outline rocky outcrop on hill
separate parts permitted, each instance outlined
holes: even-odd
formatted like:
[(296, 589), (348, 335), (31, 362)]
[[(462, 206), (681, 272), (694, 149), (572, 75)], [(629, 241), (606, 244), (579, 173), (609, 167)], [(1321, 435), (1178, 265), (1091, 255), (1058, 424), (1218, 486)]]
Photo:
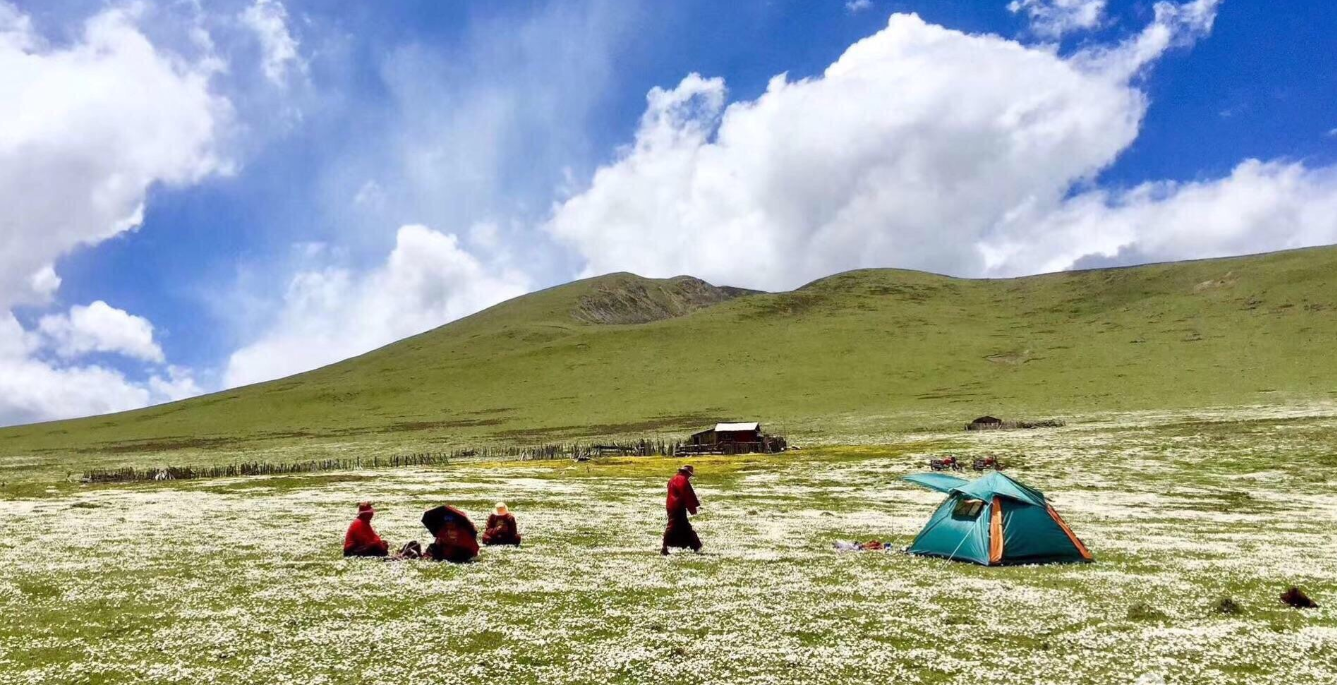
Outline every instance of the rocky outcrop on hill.
[(615, 274), (597, 280), (591, 287), (591, 291), (580, 298), (573, 316), (582, 322), (598, 324), (638, 324), (674, 318), (738, 297), (756, 293), (742, 288), (718, 287), (694, 277), (682, 276), (669, 279), (649, 279), (629, 274)]

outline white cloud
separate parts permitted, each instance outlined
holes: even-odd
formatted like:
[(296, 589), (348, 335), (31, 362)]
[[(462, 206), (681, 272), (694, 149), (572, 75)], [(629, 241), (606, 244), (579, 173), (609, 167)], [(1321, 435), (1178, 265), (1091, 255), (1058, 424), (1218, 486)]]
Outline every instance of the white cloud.
[[(73, 307), (68, 314), (44, 316), (35, 331), (26, 331), (10, 311), (0, 312), (0, 425), (67, 418), (127, 410), (197, 395), (203, 392), (189, 370), (175, 366), (160, 367), (164, 355), (152, 336), (152, 325), (146, 320), (97, 301), (86, 307)], [(101, 365), (79, 363), (78, 358), (93, 352), (117, 353), (152, 364), (146, 382), (128, 379), (121, 371)], [(56, 360), (45, 359), (54, 353)]]
[(519, 272), (489, 267), (459, 245), (457, 238), (419, 225), (407, 225), (398, 230), (396, 245), (384, 264), (364, 274), (338, 267), (302, 271), (290, 281), (277, 322), (255, 342), (235, 352), (229, 361), (224, 380), (228, 387), (268, 380), (307, 370), (372, 350), (394, 341), (430, 329), (528, 291), (529, 279)]
[(358, 190), (354, 196), (352, 201), (354, 206), (359, 208), (378, 211), (383, 209), (386, 203), (386, 194), (383, 188), (374, 180), (367, 180)]
[(46, 315), (40, 319), (38, 330), (48, 338), (58, 355), (65, 358), (74, 358), (93, 352), (116, 353), (144, 361), (160, 363), (164, 361), (163, 352), (153, 337), (153, 326), (147, 319), (133, 315), (99, 300), (87, 306), (73, 306), (67, 314)]
[[(1135, 83), (1142, 71), (1170, 48), (1190, 44), (1211, 30), (1216, 1), (1196, 0), (1182, 5), (1157, 4), (1155, 22), (1120, 44), (1088, 48), (1068, 56), (992, 36), (970, 35), (927, 24), (914, 15), (893, 15), (886, 29), (853, 45), (819, 77), (794, 82), (778, 75), (760, 98), (725, 105), (725, 83), (692, 74), (671, 91), (653, 89), (633, 143), (595, 173), (587, 189), (555, 205), (546, 230), (578, 251), (586, 275), (626, 269), (657, 277), (688, 273), (716, 282), (781, 290), (849, 268), (896, 265), (958, 275), (1016, 274), (1064, 267), (1083, 256), (1109, 250), (1099, 227), (1067, 232), (1064, 250), (1020, 249), (1040, 233), (1028, 227), (1068, 213), (1077, 202), (1125, 205), (1138, 195), (1082, 192), (1135, 140), (1148, 100)], [(1265, 224), (1251, 224), (1252, 240), (1238, 240), (1209, 225), (1192, 228), (1168, 224), (1158, 230), (1186, 235), (1184, 255), (1221, 253), (1236, 245), (1284, 247), (1306, 239), (1282, 238)], [(1321, 195), (1326, 185), (1315, 182), (1310, 193), (1293, 193), (1293, 202)], [(1159, 186), (1167, 196), (1186, 193), (1194, 186)]]
[(169, 367), (167, 378), (154, 376), (145, 384), (130, 381), (119, 371), (98, 365), (61, 366), (45, 362), (36, 357), (43, 343), (39, 335), (25, 331), (12, 314), (0, 311), (0, 425), (67, 418), (127, 410), (197, 394), (201, 391), (186, 370)]
[(166, 376), (154, 375), (148, 380), (148, 387), (155, 402), (175, 401), (199, 395), (204, 392), (194, 378), (190, 370), (182, 367), (170, 366), (166, 370)]
[(67, 47), (49, 48), (13, 8), (0, 15), (0, 205), (6, 208), (0, 215), (0, 309), (50, 293), (53, 260), (80, 244), (93, 244), (139, 225), (146, 189), (154, 183), (188, 184), (227, 168), (217, 149), (219, 132), (228, 119), (228, 102), (209, 94), (210, 70), (185, 63), (156, 51), (124, 10), (108, 10), (87, 21), (81, 40)]
[[(48, 302), (61, 285), (54, 261), (77, 246), (94, 244), (139, 226), (148, 189), (155, 184), (187, 185), (230, 168), (218, 146), (232, 114), (229, 102), (210, 93), (209, 80), (220, 64), (210, 55), (195, 63), (159, 51), (135, 25), (137, 8), (105, 10), (88, 20), (74, 42), (52, 45), (35, 32), (28, 16), (0, 0), (0, 208), (0, 318), (0, 423), (52, 419), (133, 408), (161, 399), (162, 395), (113, 369), (79, 364), (73, 357), (92, 351), (113, 351), (156, 362), (162, 358), (146, 321), (99, 303), (50, 319), (47, 331), (25, 331), (10, 310), (17, 304)], [(54, 343), (57, 360), (44, 359), (41, 354)]]
[(1065, 34), (1080, 30), (1090, 30), (1099, 26), (1107, 3), (1106, 0), (1014, 0), (1006, 6), (1012, 13), (1025, 13), (1030, 23), (1031, 30), (1038, 35), (1050, 38), (1058, 38)]
[(931, 25), (912, 15), (894, 15), (885, 30), (853, 45), (819, 77), (793, 83), (778, 75), (759, 99), (723, 107), (724, 82), (691, 75), (672, 91), (652, 90), (634, 144), (616, 162), (597, 170), (589, 189), (557, 206), (547, 229), (582, 253), (588, 274), (627, 269), (649, 275), (693, 274), (715, 282), (780, 289), (851, 267), (894, 264), (955, 273), (978, 273), (984, 266), (972, 243), (1011, 209), (1038, 198), (1055, 203), (1075, 180), (1092, 177), (1134, 139), (1146, 99), (1124, 81), (1086, 70), (1047, 52), (991, 36), (972, 36)]
[(254, 4), (246, 8), (240, 15), (241, 22), (255, 34), (262, 51), (262, 70), (268, 80), (277, 85), (284, 85), (292, 73), (305, 73), (306, 65), (299, 54), (299, 43), (290, 33), (287, 23), (288, 16), (285, 6), (278, 0), (255, 0)]
[(546, 211), (552, 192), (570, 166), (583, 178), (593, 166), (592, 129), (601, 125), (600, 108), (623, 75), (617, 58), (644, 40), (640, 28), (655, 10), (640, 0), (572, 0), (558, 3), (512, 3), (489, 6), (493, 11), (472, 14), (453, 41), (404, 41), (372, 57), (385, 97), (357, 105), (376, 114), (354, 118), (364, 123), (356, 135), (329, 142), (330, 163), (322, 166), (319, 182), (324, 196), (322, 222), (339, 242), (360, 257), (385, 254), (388, 229), (412, 222), (448, 228), (464, 237), (469, 225), (498, 218), (503, 240), (516, 252), (525, 252), (528, 271), (556, 279), (571, 273), (565, 254), (531, 229)]
[(1067, 269), (1074, 266), (1092, 267), (1224, 256), (1337, 243), (1337, 168), (1310, 169), (1299, 163), (1268, 163), (1250, 159), (1237, 166), (1228, 178), (1190, 183), (1147, 183), (1124, 192), (1090, 191), (1066, 201), (1058, 209), (1040, 214), (1021, 212), (1000, 228), (998, 241), (988, 251), (988, 261), (997, 266), (993, 271), (1010, 274)]
[(845, 3), (845, 7), (848, 12), (854, 14), (873, 8), (872, 0), (847, 0)]
[(32, 293), (42, 300), (47, 300), (58, 290), (62, 280), (56, 273), (53, 265), (49, 264), (40, 269), (32, 275), (29, 284)]
[(1088, 68), (1104, 71), (1108, 78), (1130, 79), (1169, 49), (1187, 47), (1209, 34), (1214, 23), (1220, 0), (1191, 0), (1184, 3), (1157, 2), (1154, 6), (1154, 20), (1135, 37), (1112, 47), (1093, 47), (1075, 55), (1073, 61)]

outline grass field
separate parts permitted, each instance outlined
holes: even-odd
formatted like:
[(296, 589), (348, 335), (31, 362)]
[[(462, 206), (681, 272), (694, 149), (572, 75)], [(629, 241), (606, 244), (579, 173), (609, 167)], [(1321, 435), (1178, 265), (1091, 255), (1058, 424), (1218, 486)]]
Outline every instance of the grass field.
[[(543, 291), (357, 358), (295, 377), (125, 414), (0, 429), (0, 683), (849, 683), (1337, 683), (1337, 355), (1337, 248), (1243, 258), (980, 282), (891, 270), (841, 274), (787, 294), (745, 294), (686, 279), (655, 281), (617, 274)], [(93, 468), (276, 462), (621, 436), (682, 437), (688, 429), (730, 418), (758, 420), (804, 447), (781, 455), (696, 459), (706, 554), (659, 557), (664, 484), (677, 462), (663, 458), (501, 463), (100, 486), (80, 484), (78, 473)], [(836, 553), (834, 541), (880, 539), (905, 548), (941, 497), (899, 480), (945, 454), (1002, 456), (1011, 474), (1045, 491), (1098, 559), (1093, 565), (986, 568), (889, 552)], [(342, 560), (341, 534), (362, 499), (378, 502), (377, 528), (394, 543), (426, 536), (417, 519), (430, 506), (449, 501), (482, 518), (497, 498), (512, 504), (527, 542), (522, 549), (486, 550), (475, 564)], [(968, 433), (960, 425), (985, 413), (1016, 419), (1064, 418), (1064, 428)], [(1322, 606), (1300, 612), (1277, 599), (1289, 584), (1302, 586)]]
[[(651, 458), (571, 463), (471, 464), (429, 469), (77, 488), (5, 501), (0, 537), (0, 684), (48, 682), (393, 683), (845, 683), (849, 682), (1204, 683), (1316, 683), (1337, 681), (1337, 450), (1337, 406), (1321, 404), (1302, 407), (1106, 415), (1060, 429), (989, 433), (911, 432), (895, 443), (808, 449), (783, 455), (697, 459), (704, 555), (658, 556), (663, 485), (676, 462)], [(941, 497), (897, 480), (944, 452), (1004, 455), (1013, 475), (1044, 490), (1098, 559), (1093, 565), (988, 568), (890, 553), (836, 553), (834, 540), (878, 538), (905, 547)], [(522, 549), (484, 550), (478, 562), (465, 566), (341, 559), (338, 546), (356, 501), (378, 501), (377, 529), (394, 543), (425, 534), (416, 519), (429, 506), (448, 500), (481, 518), (497, 498), (513, 506), (527, 540)], [(1306, 612), (1285, 607), (1276, 598), (1290, 583), (1302, 586), (1322, 607)], [(1228, 596), (1240, 611), (1222, 614), (1217, 604)]]
[(124, 414), (0, 430), (0, 482), (55, 481), (88, 467), (219, 462), (251, 457), (293, 460), (320, 455), (425, 450), (482, 441), (508, 444), (612, 435), (682, 434), (721, 419), (758, 420), (798, 440), (833, 442), (893, 441), (906, 430), (953, 428), (983, 413), (1019, 418), (1071, 418), (1113, 412), (1306, 403), (1334, 399), (1337, 359), (1330, 350), (1337, 330), (1337, 247), (1251, 257), (988, 281), (964, 280), (897, 270), (860, 271), (834, 276), (793, 292), (722, 299), (686, 281), (651, 281), (628, 275), (602, 277), (536, 293), (352, 360), (286, 379)]

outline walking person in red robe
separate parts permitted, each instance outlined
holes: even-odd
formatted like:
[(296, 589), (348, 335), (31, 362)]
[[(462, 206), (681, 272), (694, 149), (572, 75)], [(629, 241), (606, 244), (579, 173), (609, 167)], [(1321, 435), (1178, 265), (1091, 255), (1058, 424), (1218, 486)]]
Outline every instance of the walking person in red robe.
[(701, 550), (702, 545), (688, 518), (689, 514), (696, 515), (700, 503), (689, 480), (694, 474), (694, 469), (690, 464), (681, 467), (668, 483), (668, 491), (666, 503), (668, 522), (663, 538), (661, 555), (669, 555), (669, 548), (691, 548), (695, 553)]
[(363, 502), (358, 505), (357, 516), (346, 532), (343, 551), (344, 557), (385, 557), (388, 553), (388, 544), (375, 532), (370, 523), (375, 511), (370, 502)]

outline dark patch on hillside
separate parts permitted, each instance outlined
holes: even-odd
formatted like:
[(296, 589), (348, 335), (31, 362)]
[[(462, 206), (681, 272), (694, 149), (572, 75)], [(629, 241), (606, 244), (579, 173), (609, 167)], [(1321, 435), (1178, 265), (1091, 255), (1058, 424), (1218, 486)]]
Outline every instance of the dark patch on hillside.
[(391, 433), (415, 431), (423, 431), (502, 425), (508, 420), (502, 418), (488, 418), (484, 419), (467, 419), (399, 422), (375, 430), (379, 433)]
[(174, 451), (188, 449), (209, 449), (231, 447), (247, 441), (243, 439), (230, 437), (207, 437), (167, 436), (159, 439), (140, 440), (108, 443), (104, 443), (74, 450), (81, 453), (140, 453)]
[(720, 413), (702, 413), (666, 415), (635, 422), (598, 424), (590, 425), (570, 425), (535, 428), (525, 428), (496, 432), (495, 437), (514, 440), (535, 441), (546, 439), (556, 439), (594, 436), (625, 435), (670, 429), (686, 429), (713, 424), (719, 419)]
[(719, 286), (719, 290), (720, 290), (729, 295), (730, 298), (740, 297), (752, 295), (766, 294), (766, 291), (730, 286)]
[(574, 318), (585, 323), (602, 324), (639, 324), (674, 318), (738, 297), (757, 293), (743, 288), (718, 287), (696, 278), (683, 276), (664, 280), (654, 280), (620, 274), (595, 282), (590, 293), (581, 297), (573, 314)]
[(841, 311), (875, 311), (889, 300), (906, 303), (923, 304), (950, 299), (959, 296), (959, 287), (945, 277), (898, 270), (861, 270), (839, 274), (809, 283), (796, 290), (758, 299), (753, 309), (742, 317), (748, 319), (762, 319), (805, 316), (811, 314), (831, 315)]

